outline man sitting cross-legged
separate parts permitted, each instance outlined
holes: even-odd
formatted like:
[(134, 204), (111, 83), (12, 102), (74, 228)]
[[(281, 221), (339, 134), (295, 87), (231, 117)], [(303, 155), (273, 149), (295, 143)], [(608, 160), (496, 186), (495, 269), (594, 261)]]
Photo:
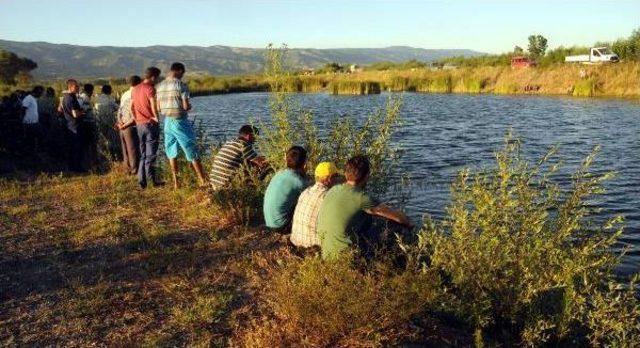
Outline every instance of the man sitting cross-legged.
[(334, 259), (344, 250), (348, 248), (359, 238), (367, 238), (372, 225), (371, 216), (378, 216), (398, 223), (408, 227), (413, 227), (406, 215), (387, 206), (370, 197), (364, 190), (370, 174), (370, 164), (367, 156), (355, 156), (346, 163), (344, 172), (346, 183), (334, 186), (327, 193), (320, 208), (317, 221), (317, 229), (321, 243), (322, 259)]
[(213, 191), (223, 190), (230, 187), (232, 179), (239, 173), (242, 166), (246, 168), (254, 167), (261, 169), (268, 165), (264, 157), (258, 156), (253, 147), (257, 130), (256, 128), (250, 125), (245, 125), (240, 128), (238, 137), (225, 143), (216, 154), (210, 174), (210, 183)]
[(337, 176), (337, 169), (334, 163), (330, 162), (322, 162), (316, 167), (315, 174), (316, 183), (301, 193), (294, 211), (290, 241), (296, 246), (306, 248), (316, 246), (320, 246), (320, 241), (317, 233), (316, 224), (320, 207), (328, 190), (336, 183)]
[(266, 226), (272, 231), (284, 234), (288, 233), (291, 225), (292, 216), (299, 196), (306, 187), (305, 171), (306, 167), (307, 153), (305, 149), (299, 146), (293, 146), (286, 152), (286, 162), (287, 168), (279, 171), (272, 178), (265, 192), (263, 209)]

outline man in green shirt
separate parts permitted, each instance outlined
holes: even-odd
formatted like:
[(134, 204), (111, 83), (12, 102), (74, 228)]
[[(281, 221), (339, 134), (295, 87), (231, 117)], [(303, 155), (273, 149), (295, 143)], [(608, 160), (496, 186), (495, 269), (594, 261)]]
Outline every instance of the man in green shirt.
[(406, 215), (387, 206), (368, 196), (364, 190), (370, 174), (370, 164), (367, 156), (355, 156), (346, 163), (345, 172), (346, 183), (335, 186), (328, 191), (320, 209), (317, 222), (317, 228), (321, 243), (322, 259), (334, 259), (354, 242), (355, 237), (363, 236), (371, 226), (371, 216), (377, 216), (394, 221), (411, 229), (412, 225)]
[(263, 211), (266, 225), (270, 230), (281, 233), (289, 233), (294, 210), (300, 195), (307, 185), (305, 174), (306, 168), (307, 153), (305, 149), (299, 146), (293, 146), (287, 151), (286, 158), (287, 168), (277, 172), (271, 180), (265, 192), (263, 207)]

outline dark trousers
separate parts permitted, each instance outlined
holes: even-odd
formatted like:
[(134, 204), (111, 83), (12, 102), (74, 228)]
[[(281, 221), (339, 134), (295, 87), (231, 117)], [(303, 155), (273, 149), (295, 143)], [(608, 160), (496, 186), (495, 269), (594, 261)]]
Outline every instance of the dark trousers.
[(138, 181), (141, 186), (146, 187), (148, 180), (150, 180), (155, 183), (156, 182), (154, 165), (156, 160), (159, 143), (160, 130), (158, 124), (153, 122), (136, 125), (137, 134), (140, 146), (140, 158), (138, 170)]
[(119, 134), (122, 152), (122, 158), (130, 173), (137, 173), (138, 169), (139, 150), (138, 145), (138, 137), (135, 125), (124, 129), (119, 131)]
[(83, 146), (83, 140), (79, 130), (75, 133), (67, 129), (66, 131), (67, 135), (67, 145), (68, 164), (69, 170), (76, 172), (82, 172)]
[(38, 151), (42, 141), (43, 135), (42, 127), (40, 123), (36, 123), (32, 124), (23, 124), (23, 134), (24, 142), (23, 146), (25, 151), (31, 154)]

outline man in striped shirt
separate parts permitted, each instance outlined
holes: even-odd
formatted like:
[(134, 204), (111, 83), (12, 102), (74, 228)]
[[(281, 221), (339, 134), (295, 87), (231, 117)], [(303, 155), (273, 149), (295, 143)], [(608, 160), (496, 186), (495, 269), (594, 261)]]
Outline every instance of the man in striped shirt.
[(262, 169), (267, 164), (264, 158), (258, 155), (253, 148), (253, 144), (255, 140), (255, 133), (256, 129), (250, 125), (243, 125), (240, 129), (238, 138), (229, 141), (224, 144), (216, 155), (214, 161), (210, 174), (210, 182), (213, 189), (215, 191), (227, 188), (235, 175), (237, 175), (241, 166), (255, 166)]
[(169, 76), (156, 87), (156, 94), (158, 106), (160, 113), (164, 118), (164, 139), (165, 151), (169, 161), (172, 173), (174, 186), (175, 190), (180, 187), (177, 179), (178, 169), (177, 157), (180, 147), (184, 153), (186, 158), (191, 164), (202, 186), (206, 185), (206, 181), (203, 171), (198, 152), (196, 134), (192, 123), (188, 118), (188, 111), (191, 110), (190, 95), (188, 87), (181, 79), (184, 75), (185, 71), (185, 67), (183, 63), (176, 62), (171, 65)]

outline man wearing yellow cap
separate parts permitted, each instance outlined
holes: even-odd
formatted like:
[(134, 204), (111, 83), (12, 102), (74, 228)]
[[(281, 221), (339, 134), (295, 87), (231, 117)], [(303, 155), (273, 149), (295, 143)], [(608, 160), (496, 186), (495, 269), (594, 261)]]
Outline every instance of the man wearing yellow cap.
[(334, 163), (330, 162), (322, 162), (315, 168), (315, 184), (303, 191), (299, 197), (294, 213), (293, 217), (291, 237), (290, 238), (292, 243), (297, 246), (306, 248), (314, 246), (320, 246), (320, 242), (316, 228), (316, 222), (320, 206), (328, 190), (335, 184), (338, 172)]

